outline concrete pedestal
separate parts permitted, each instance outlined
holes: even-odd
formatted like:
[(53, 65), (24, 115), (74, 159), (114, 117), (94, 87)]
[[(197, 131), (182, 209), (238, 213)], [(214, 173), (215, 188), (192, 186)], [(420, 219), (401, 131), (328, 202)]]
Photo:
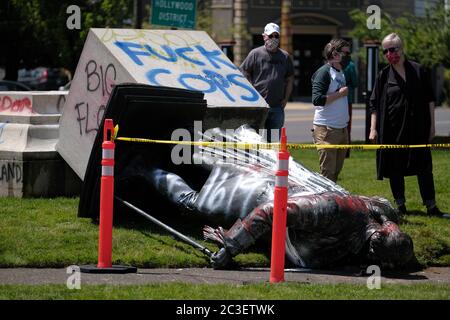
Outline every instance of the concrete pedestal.
[(59, 137), (59, 120), (67, 92), (59, 91), (52, 91), (48, 92), (0, 92), (0, 196), (25, 197), (49, 197), (78, 195), (81, 187), (81, 181), (73, 171), (66, 163), (57, 152), (55, 147)]

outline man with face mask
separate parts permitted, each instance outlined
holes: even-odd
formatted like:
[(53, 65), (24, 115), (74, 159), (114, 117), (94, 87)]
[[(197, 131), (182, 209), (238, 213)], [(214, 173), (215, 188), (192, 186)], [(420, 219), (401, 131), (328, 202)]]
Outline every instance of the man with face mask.
[[(287, 52), (279, 48), (280, 40), (280, 29), (278, 25), (274, 23), (270, 23), (265, 26), (263, 35), (264, 45), (252, 50), (240, 66), (240, 70), (249, 81), (266, 101), (270, 107), (264, 127), (268, 130), (267, 135), (269, 143), (272, 137), (279, 137), (279, 130), (284, 124), (284, 109), (292, 92), (294, 77), (294, 70), (292, 60)], [(272, 133), (273, 129), (277, 131)]]
[[(350, 46), (348, 42), (342, 39), (333, 39), (325, 46), (323, 54), (327, 62), (315, 72), (312, 77), (312, 102), (316, 108), (313, 123), (313, 139), (316, 144), (348, 144), (348, 132), (347, 128), (349, 120), (348, 105), (348, 101), (347, 97), (348, 91), (344, 74), (344, 70), (350, 62)], [(342, 169), (347, 150), (343, 149), (318, 149), (321, 174), (336, 183), (339, 174)]]

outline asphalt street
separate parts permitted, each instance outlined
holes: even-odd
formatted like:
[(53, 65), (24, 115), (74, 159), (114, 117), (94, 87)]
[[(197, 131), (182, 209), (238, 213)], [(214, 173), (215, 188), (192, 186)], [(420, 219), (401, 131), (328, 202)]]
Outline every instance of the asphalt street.
[[(298, 142), (307, 143), (312, 143), (311, 131), (314, 112), (314, 107), (311, 103), (297, 102), (290, 102), (286, 107), (285, 120), (285, 124), (287, 132), (288, 141), (292, 143)], [(358, 105), (353, 109), (352, 124), (352, 130), (351, 135), (352, 141), (365, 141), (365, 124), (366, 112), (363, 105)], [(438, 107), (435, 110), (436, 136), (450, 136), (450, 108)]]

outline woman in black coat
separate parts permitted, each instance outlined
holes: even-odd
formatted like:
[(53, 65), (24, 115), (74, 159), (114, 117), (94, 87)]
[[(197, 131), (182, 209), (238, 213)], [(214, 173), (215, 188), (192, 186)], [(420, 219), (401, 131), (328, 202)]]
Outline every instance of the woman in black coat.
[[(401, 38), (397, 34), (391, 33), (382, 40), (383, 54), (390, 64), (379, 73), (370, 99), (371, 125), (369, 139), (380, 144), (396, 144), (409, 145), (430, 143), (435, 135), (434, 112), (434, 99), (430, 83), (423, 67), (419, 64), (409, 60), (405, 57)], [(431, 153), (430, 148), (408, 148), (404, 149), (377, 149), (377, 179), (389, 178), (392, 192), (399, 209), (403, 214), (407, 212), (405, 204), (405, 184), (404, 177), (416, 174), (423, 203), (427, 208), (428, 215), (443, 216), (442, 212), (436, 206)]]

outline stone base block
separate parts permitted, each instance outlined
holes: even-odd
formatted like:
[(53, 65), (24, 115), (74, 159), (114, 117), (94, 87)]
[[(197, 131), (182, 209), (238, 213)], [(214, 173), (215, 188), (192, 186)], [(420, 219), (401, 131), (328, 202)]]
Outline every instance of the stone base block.
[(79, 196), (81, 188), (81, 181), (69, 166), (61, 159), (52, 159), (50, 160), (0, 160), (0, 196), (23, 197), (46, 197), (69, 196)]

